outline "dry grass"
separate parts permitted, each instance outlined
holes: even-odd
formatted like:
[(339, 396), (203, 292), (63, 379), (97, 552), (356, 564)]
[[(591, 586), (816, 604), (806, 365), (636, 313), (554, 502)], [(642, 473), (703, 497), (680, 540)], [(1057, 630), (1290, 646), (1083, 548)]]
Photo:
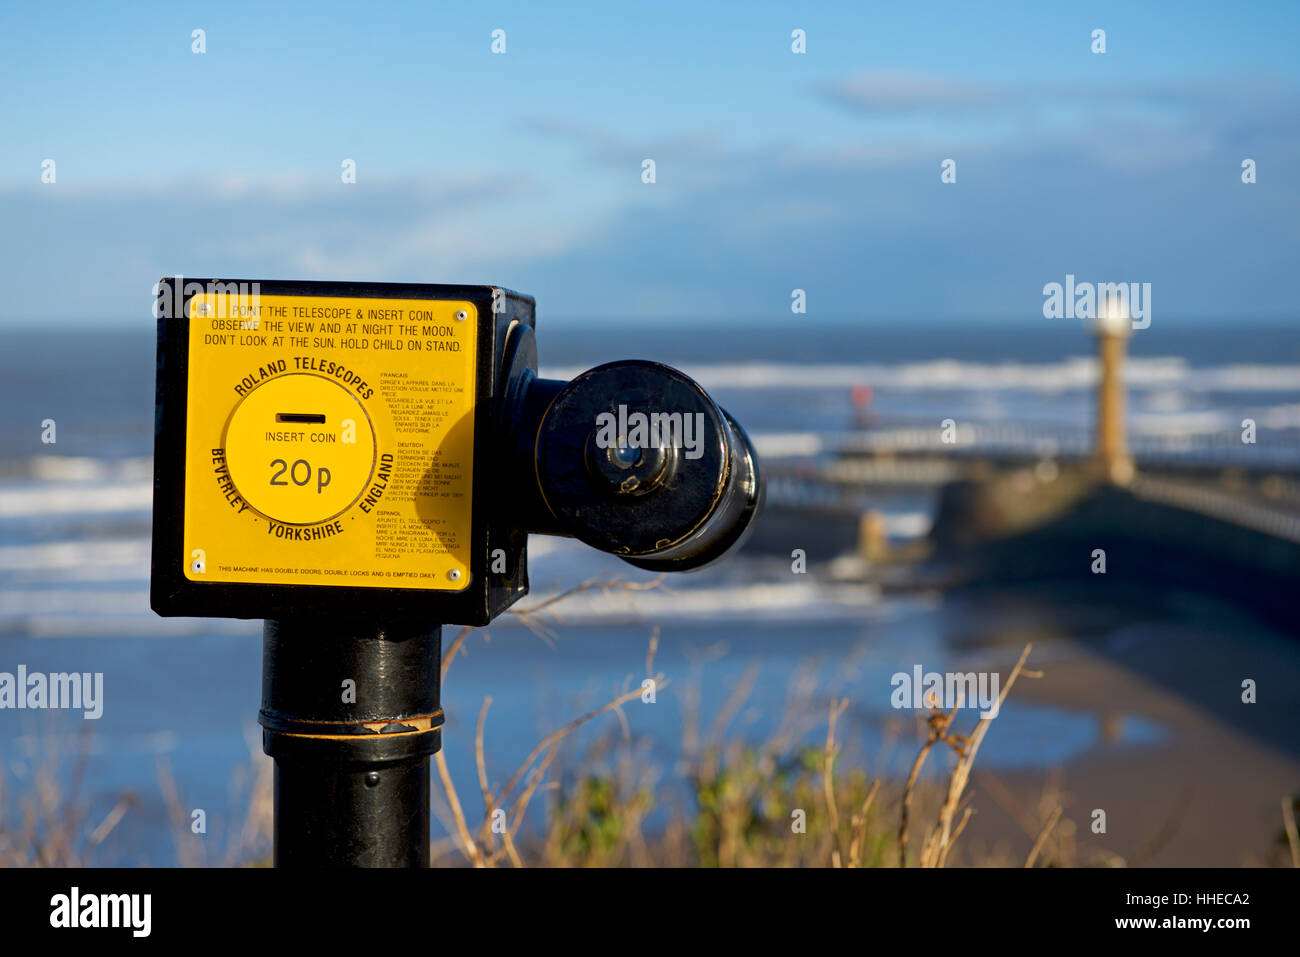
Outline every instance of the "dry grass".
[[(524, 865), (515, 840), (531, 804), (556, 757), (560, 744), (577, 729), (605, 713), (616, 713), (625, 729), (628, 723), (621, 706), (643, 695), (641, 686), (622, 692), (604, 705), (579, 716), (541, 739), (499, 789), (489, 784), (484, 745), (486, 715), (493, 699), (485, 698), (478, 717), (474, 743), (479, 788), (483, 806), (482, 823), (472, 829), (447, 765), (445, 749), (434, 756), (436, 770), (442, 789), (459, 850), (473, 867), (492, 867), (506, 860), (518, 868)], [(566, 598), (587, 591), (645, 590), (659, 585), (658, 579), (646, 584), (598, 580), (590, 581), (546, 600), (512, 612), (517, 618), (546, 641), (554, 637), (547, 611)], [(464, 628), (446, 649), (442, 665), (443, 681), (474, 629)], [(661, 673), (651, 674), (657, 642), (657, 633), (651, 639), (646, 661), (646, 675), (657, 691), (668, 685)]]
[(273, 761), (261, 751), (261, 735), (254, 726), (244, 729), (249, 755), (248, 763), (234, 773), (229, 783), (229, 807), (243, 809), (227, 822), (207, 821), (207, 832), (200, 834), (194, 831), (193, 804), (185, 802), (173, 779), (169, 760), (160, 758), (157, 767), (157, 777), (173, 839), (177, 863), (184, 867), (269, 866), (273, 817)]
[[(439, 862), (479, 866), (813, 866), (854, 867), (912, 863), (907, 842), (915, 805), (932, 806), (933, 819), (914, 863), (929, 867), (945, 867), (972, 813), (965, 797), (974, 761), (992, 720), (981, 718), (967, 736), (955, 733), (956, 712), (929, 711), (927, 736), (901, 789), (859, 768), (838, 769), (837, 726), (850, 701), (834, 697), (820, 718), (813, 713), (814, 690), (796, 675), (776, 733), (756, 745), (729, 730), (751, 694), (757, 671), (750, 669), (735, 685), (706, 733), (700, 728), (699, 681), (689, 683), (683, 695), (686, 710), (681, 759), (669, 782), (632, 739), (623, 706), (642, 695), (641, 687), (621, 691), (602, 707), (586, 712), (540, 740), (501, 788), (491, 785), (483, 743), (490, 698), (485, 700), (475, 728), (474, 749), (482, 811), (469, 813), (452, 778), (444, 752), (434, 758), (442, 788), (444, 825), (455, 838), (434, 848)], [(621, 735), (601, 734), (579, 757), (559, 763), (560, 746), (578, 729), (606, 713), (618, 716)], [(922, 767), (936, 743), (950, 748), (958, 758), (945, 783), (921, 782)], [(543, 824), (531, 833), (523, 829), (531, 801), (542, 790), (551, 796)], [(1025, 864), (1034, 867), (1062, 814), (1059, 805), (1039, 832)], [(527, 621), (565, 596), (594, 588), (627, 587), (605, 582), (581, 586), (519, 614)], [(1026, 647), (1000, 692), (999, 708), (1020, 676), (1038, 676), (1023, 669), (1031, 648)], [(667, 683), (653, 668), (658, 632), (651, 634), (644, 675), (661, 691)], [(448, 647), (443, 677), (474, 631), (465, 628)], [(653, 838), (646, 834), (646, 821), (658, 810), (664, 820)], [(824, 721), (825, 731), (820, 748), (807, 743), (807, 735)]]
[[(1014, 858), (1010, 845), (962, 847), (961, 839), (972, 816), (971, 774), (992, 719), (980, 718), (965, 735), (957, 731), (958, 711), (929, 710), (918, 722), (917, 750), (904, 779), (846, 762), (845, 718), (851, 699), (824, 693), (804, 670), (791, 677), (777, 728), (760, 741), (737, 726), (749, 708), (758, 669), (748, 669), (704, 728), (700, 674), (711, 653), (704, 652), (678, 694), (684, 714), (680, 757), (670, 766), (651, 753), (651, 741), (636, 738), (623, 707), (643, 695), (642, 680), (651, 680), (657, 697), (670, 683), (655, 667), (658, 630), (650, 633), (641, 678), (630, 678), (603, 705), (584, 712), (542, 737), (504, 781), (493, 781), (485, 744), (492, 700), (486, 697), (476, 719), (473, 743), (476, 797), (464, 801), (442, 752), (435, 759), (437, 812), (449, 836), (432, 847), (435, 864), (476, 866), (943, 867), (956, 864), (1035, 867), (1136, 865), (1151, 857), (1177, 830), (1186, 807), (1172, 808), (1168, 823), (1127, 856), (1105, 851), (1082, 861), (1058, 778), (1052, 774), (1034, 806), (1024, 806), (993, 775), (981, 774), (980, 789), (1019, 824), (1029, 851)], [(92, 820), (83, 788), (88, 746), (85, 736), (71, 756), (52, 746), (20, 777), (0, 767), (0, 866), (77, 866), (95, 863), (105, 840), (143, 804), (134, 793), (120, 794), (107, 813)], [(249, 736), (249, 763), (232, 778), (230, 807), (242, 809), (201, 836), (191, 832), (191, 809), (164, 760), (158, 765), (158, 785), (174, 842), (175, 862), (185, 866), (266, 864), (269, 860), (272, 768), (253, 729)], [(520, 610), (515, 615), (545, 641), (555, 641), (556, 608), (566, 597), (595, 590), (618, 591), (660, 586), (597, 580)], [(1282, 835), (1269, 854), (1272, 863), (1300, 866), (1294, 798), (1282, 804)], [(999, 691), (999, 710), (1018, 679), (1040, 676), (1025, 668), (1031, 649), (1027, 644)], [(489, 633), (466, 628), (446, 647), (443, 679), (475, 634), (488, 641)], [(928, 777), (923, 771), (936, 753), (948, 754), (949, 767)], [(573, 736), (582, 727), (594, 732), (580, 748)]]
[(159, 760), (157, 771), (162, 807), (174, 836), (175, 860), (149, 862), (138, 858), (125, 860), (104, 857), (108, 839), (126, 821), (148, 812), (149, 803), (132, 790), (111, 797), (108, 810), (91, 815), (92, 799), (86, 792), (86, 773), (91, 741), (89, 732), (79, 730), (71, 753), (65, 748), (68, 737), (47, 726), (38, 734), (40, 758), (8, 769), (0, 765), (0, 867), (77, 867), (109, 864), (164, 863), (185, 866), (229, 866), (269, 862), (271, 815), (271, 761), (250, 743), (250, 762), (236, 771), (231, 780), (231, 806), (243, 809), (224, 831), (219, 821), (207, 820), (208, 834), (194, 834), (191, 829), (192, 805), (185, 803), (175, 783), (167, 759)]
[(88, 732), (75, 735), (74, 752), (69, 756), (64, 750), (66, 739), (45, 728), (40, 733), (39, 760), (25, 762), (9, 770), (0, 765), (0, 866), (27, 867), (78, 867), (90, 863), (97, 849), (109, 836), (137, 800), (130, 791), (120, 795), (105, 816), (93, 822), (90, 816), (90, 802), (83, 791), (90, 744)]

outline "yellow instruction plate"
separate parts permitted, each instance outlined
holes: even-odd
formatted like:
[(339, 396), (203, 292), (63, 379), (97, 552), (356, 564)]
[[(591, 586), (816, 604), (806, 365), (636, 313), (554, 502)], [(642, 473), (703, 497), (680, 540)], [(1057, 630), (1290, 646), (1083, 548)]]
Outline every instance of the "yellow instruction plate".
[(183, 566), (191, 581), (414, 588), (459, 591), (469, 585), (470, 567), (477, 321), (475, 306), (467, 301), (376, 298), (341, 298), (205, 293), (190, 299)]

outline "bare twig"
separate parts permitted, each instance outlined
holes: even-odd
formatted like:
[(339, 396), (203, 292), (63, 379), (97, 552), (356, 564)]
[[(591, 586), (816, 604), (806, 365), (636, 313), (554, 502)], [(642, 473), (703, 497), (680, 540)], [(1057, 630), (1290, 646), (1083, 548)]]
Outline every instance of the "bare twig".
[(954, 844), (956, 840), (965, 828), (973, 814), (973, 811), (969, 806), (964, 809), (963, 815), (957, 826), (954, 828), (950, 844)]
[(440, 749), (434, 756), (438, 771), (462, 845), (462, 851), (474, 866), (483, 867), (481, 852), (470, 835), (463, 811), (446, 763), (445, 752)]
[(849, 867), (858, 867), (860, 863), (862, 850), (865, 844), (868, 817), (870, 808), (879, 789), (880, 781), (878, 779), (873, 781), (862, 807), (851, 823), (853, 831), (853, 838), (850, 845), (849, 860)]
[(1050, 834), (1060, 819), (1062, 812), (1062, 807), (1058, 804), (1053, 810), (1038, 836), (1027, 857), (1024, 867), (1032, 870), (1037, 857)]
[(480, 788), (484, 804), (485, 812), (490, 818), (493, 808), (493, 801), (488, 782), (484, 748), (484, 727), (487, 713), (493, 699), (489, 696), (485, 696), (477, 719), (475, 735), (475, 754)]
[(201, 844), (196, 846), (190, 838), (190, 833), (186, 825), (188, 815), (184, 808), (170, 768), (170, 762), (164, 757), (157, 760), (156, 771), (159, 784), (172, 828), (176, 847), (177, 859), (181, 867), (197, 867), (203, 863), (203, 849)]
[(835, 739), (835, 728), (838, 717), (847, 707), (848, 699), (832, 699), (829, 708), (829, 719), (825, 746), (822, 778), (824, 797), (827, 805), (828, 819), (832, 842), (832, 865), (836, 868), (842, 867), (843, 859), (841, 855), (838, 810), (834, 794), (833, 775), (834, 758), (836, 754)]
[[(444, 652), (441, 668), (441, 678), (445, 680), (448, 670), (458, 653), (461, 653), (467, 638), (475, 629), (471, 627), (464, 627)], [(486, 631), (484, 632), (485, 641), (489, 639)]]
[(745, 703), (756, 683), (759, 672), (758, 664), (750, 664), (736, 682), (719, 712), (715, 717), (706, 740), (714, 744), (720, 744), (727, 727)]
[(93, 846), (101, 844), (118, 824), (127, 811), (135, 802), (134, 794), (127, 793), (116, 804), (105, 818), (91, 833), (88, 838), (89, 843)]
[(1288, 841), (1293, 868), (1300, 868), (1300, 837), (1297, 833), (1297, 827), (1294, 809), (1294, 800), (1289, 796), (1282, 798), (1282, 810), (1284, 826)]
[(1142, 867), (1169, 843), (1178, 830), (1192, 803), (1192, 792), (1188, 790), (1183, 792), (1169, 817), (1159, 830), (1138, 848), (1129, 858), (1128, 867)]
[[(938, 822), (922, 852), (922, 866), (943, 867), (953, 839), (952, 822), (962, 795), (965, 789), (974, 760), (992, 721), (991, 715), (980, 718), (969, 738), (959, 740), (961, 745), (953, 745), (960, 756), (950, 778), (946, 799), (940, 809)], [(998, 713), (1016, 681), (1032, 648), (1032, 644), (1027, 643), (1020, 657), (1000, 691), (997, 703)], [(946, 725), (939, 733), (948, 741)]]
[(512, 609), (508, 612), (545, 641), (551, 641), (555, 635), (553, 631), (546, 626), (547, 619), (540, 617), (539, 613), (573, 596), (590, 591), (597, 590), (607, 594), (617, 591), (647, 591), (655, 589), (669, 590), (663, 584), (665, 576), (661, 575), (647, 582), (631, 582), (619, 579), (592, 578), (527, 607)]
[(900, 826), (898, 835), (899, 855), (899, 866), (905, 868), (911, 805), (916, 782), (931, 749), (936, 742), (941, 740), (943, 732), (955, 717), (956, 709), (946, 715), (932, 708), (928, 723), (928, 735), (926, 743), (920, 749), (915, 759), (905, 784), (900, 813)]
[(660, 632), (659, 626), (657, 624), (652, 630), (648, 645), (645, 663), (645, 674), (648, 678), (653, 672), (653, 663), (657, 654)]
[[(638, 687), (622, 694), (599, 708), (579, 716), (545, 737), (533, 748), (501, 791), (499, 797), (500, 802), (504, 802), (539, 755), (555, 745), (574, 730), (598, 716), (617, 708), (622, 704), (641, 696), (642, 690)], [(652, 678), (659, 689), (668, 686), (661, 673)]]

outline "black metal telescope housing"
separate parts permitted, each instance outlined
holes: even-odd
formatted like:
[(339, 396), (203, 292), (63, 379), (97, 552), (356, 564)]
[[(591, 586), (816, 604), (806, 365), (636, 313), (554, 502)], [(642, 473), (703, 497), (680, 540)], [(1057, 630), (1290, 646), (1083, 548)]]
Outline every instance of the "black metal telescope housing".
[[(533, 299), (493, 286), (262, 282), (265, 294), (443, 299), (473, 301), (479, 317), (470, 583), (461, 593), (410, 589), (189, 582), (176, 568), (183, 503), (188, 313), (159, 321), (152, 605), (159, 614), (265, 618), (261, 722), (265, 752), (275, 760), (274, 856), (277, 867), (429, 866), (429, 758), (441, 748), (441, 625), (484, 625), (528, 592), (526, 552), (528, 534), (567, 535), (649, 571), (683, 571), (701, 568), (736, 548), (751, 529), (764, 497), (757, 456), (745, 431), (687, 375), (660, 363), (630, 359), (599, 365), (569, 382), (539, 378)], [(354, 703), (339, 699), (340, 676), (370, 691)], [(631, 422), (658, 424), (638, 440), (624, 429)]]
[[(506, 355), (508, 391), (501, 406), (502, 453), (509, 473), (526, 476), (513, 497), (518, 525), (533, 533), (569, 535), (648, 571), (685, 571), (704, 567), (729, 552), (750, 530), (762, 497), (756, 454), (745, 431), (690, 378), (662, 363), (634, 360), (612, 362), (591, 369), (570, 382), (537, 378), (535, 339), (531, 327), (518, 327)], [(642, 423), (662, 424), (652, 442), (636, 442), (614, 428), (614, 442), (601, 442), (600, 420), (622, 424), (639, 416)], [(694, 433), (694, 447), (686, 450), (678, 440), (687, 429)]]

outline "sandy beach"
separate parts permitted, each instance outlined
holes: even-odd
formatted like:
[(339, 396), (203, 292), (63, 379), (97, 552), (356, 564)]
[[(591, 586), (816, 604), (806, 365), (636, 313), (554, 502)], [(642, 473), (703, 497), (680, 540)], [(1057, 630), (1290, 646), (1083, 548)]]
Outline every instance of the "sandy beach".
[[(1057, 840), (1072, 835), (1080, 862), (1164, 866), (1235, 866), (1266, 864), (1282, 831), (1281, 800), (1300, 791), (1300, 759), (1294, 725), (1300, 713), (1300, 668), (1292, 640), (1286, 636), (1264, 637), (1243, 629), (1250, 637), (1209, 629), (1163, 635), (1158, 628), (1128, 641), (1121, 632), (1103, 644), (1060, 643), (1029, 659), (1044, 677), (1019, 681), (1011, 692), (1015, 699), (1097, 715), (1103, 732), (1100, 743), (1054, 770), (1037, 771), (974, 772), (975, 815), (969, 827), (967, 854), (994, 849), (1011, 861), (1023, 861), (1056, 801), (1063, 807)], [(1115, 745), (1131, 715), (1156, 722), (1167, 731), (1160, 743)], [(1242, 703), (1242, 681), (1251, 677), (1257, 682), (1257, 704)], [(1094, 809), (1106, 811), (1106, 834), (1094, 834), (1090, 826)]]

